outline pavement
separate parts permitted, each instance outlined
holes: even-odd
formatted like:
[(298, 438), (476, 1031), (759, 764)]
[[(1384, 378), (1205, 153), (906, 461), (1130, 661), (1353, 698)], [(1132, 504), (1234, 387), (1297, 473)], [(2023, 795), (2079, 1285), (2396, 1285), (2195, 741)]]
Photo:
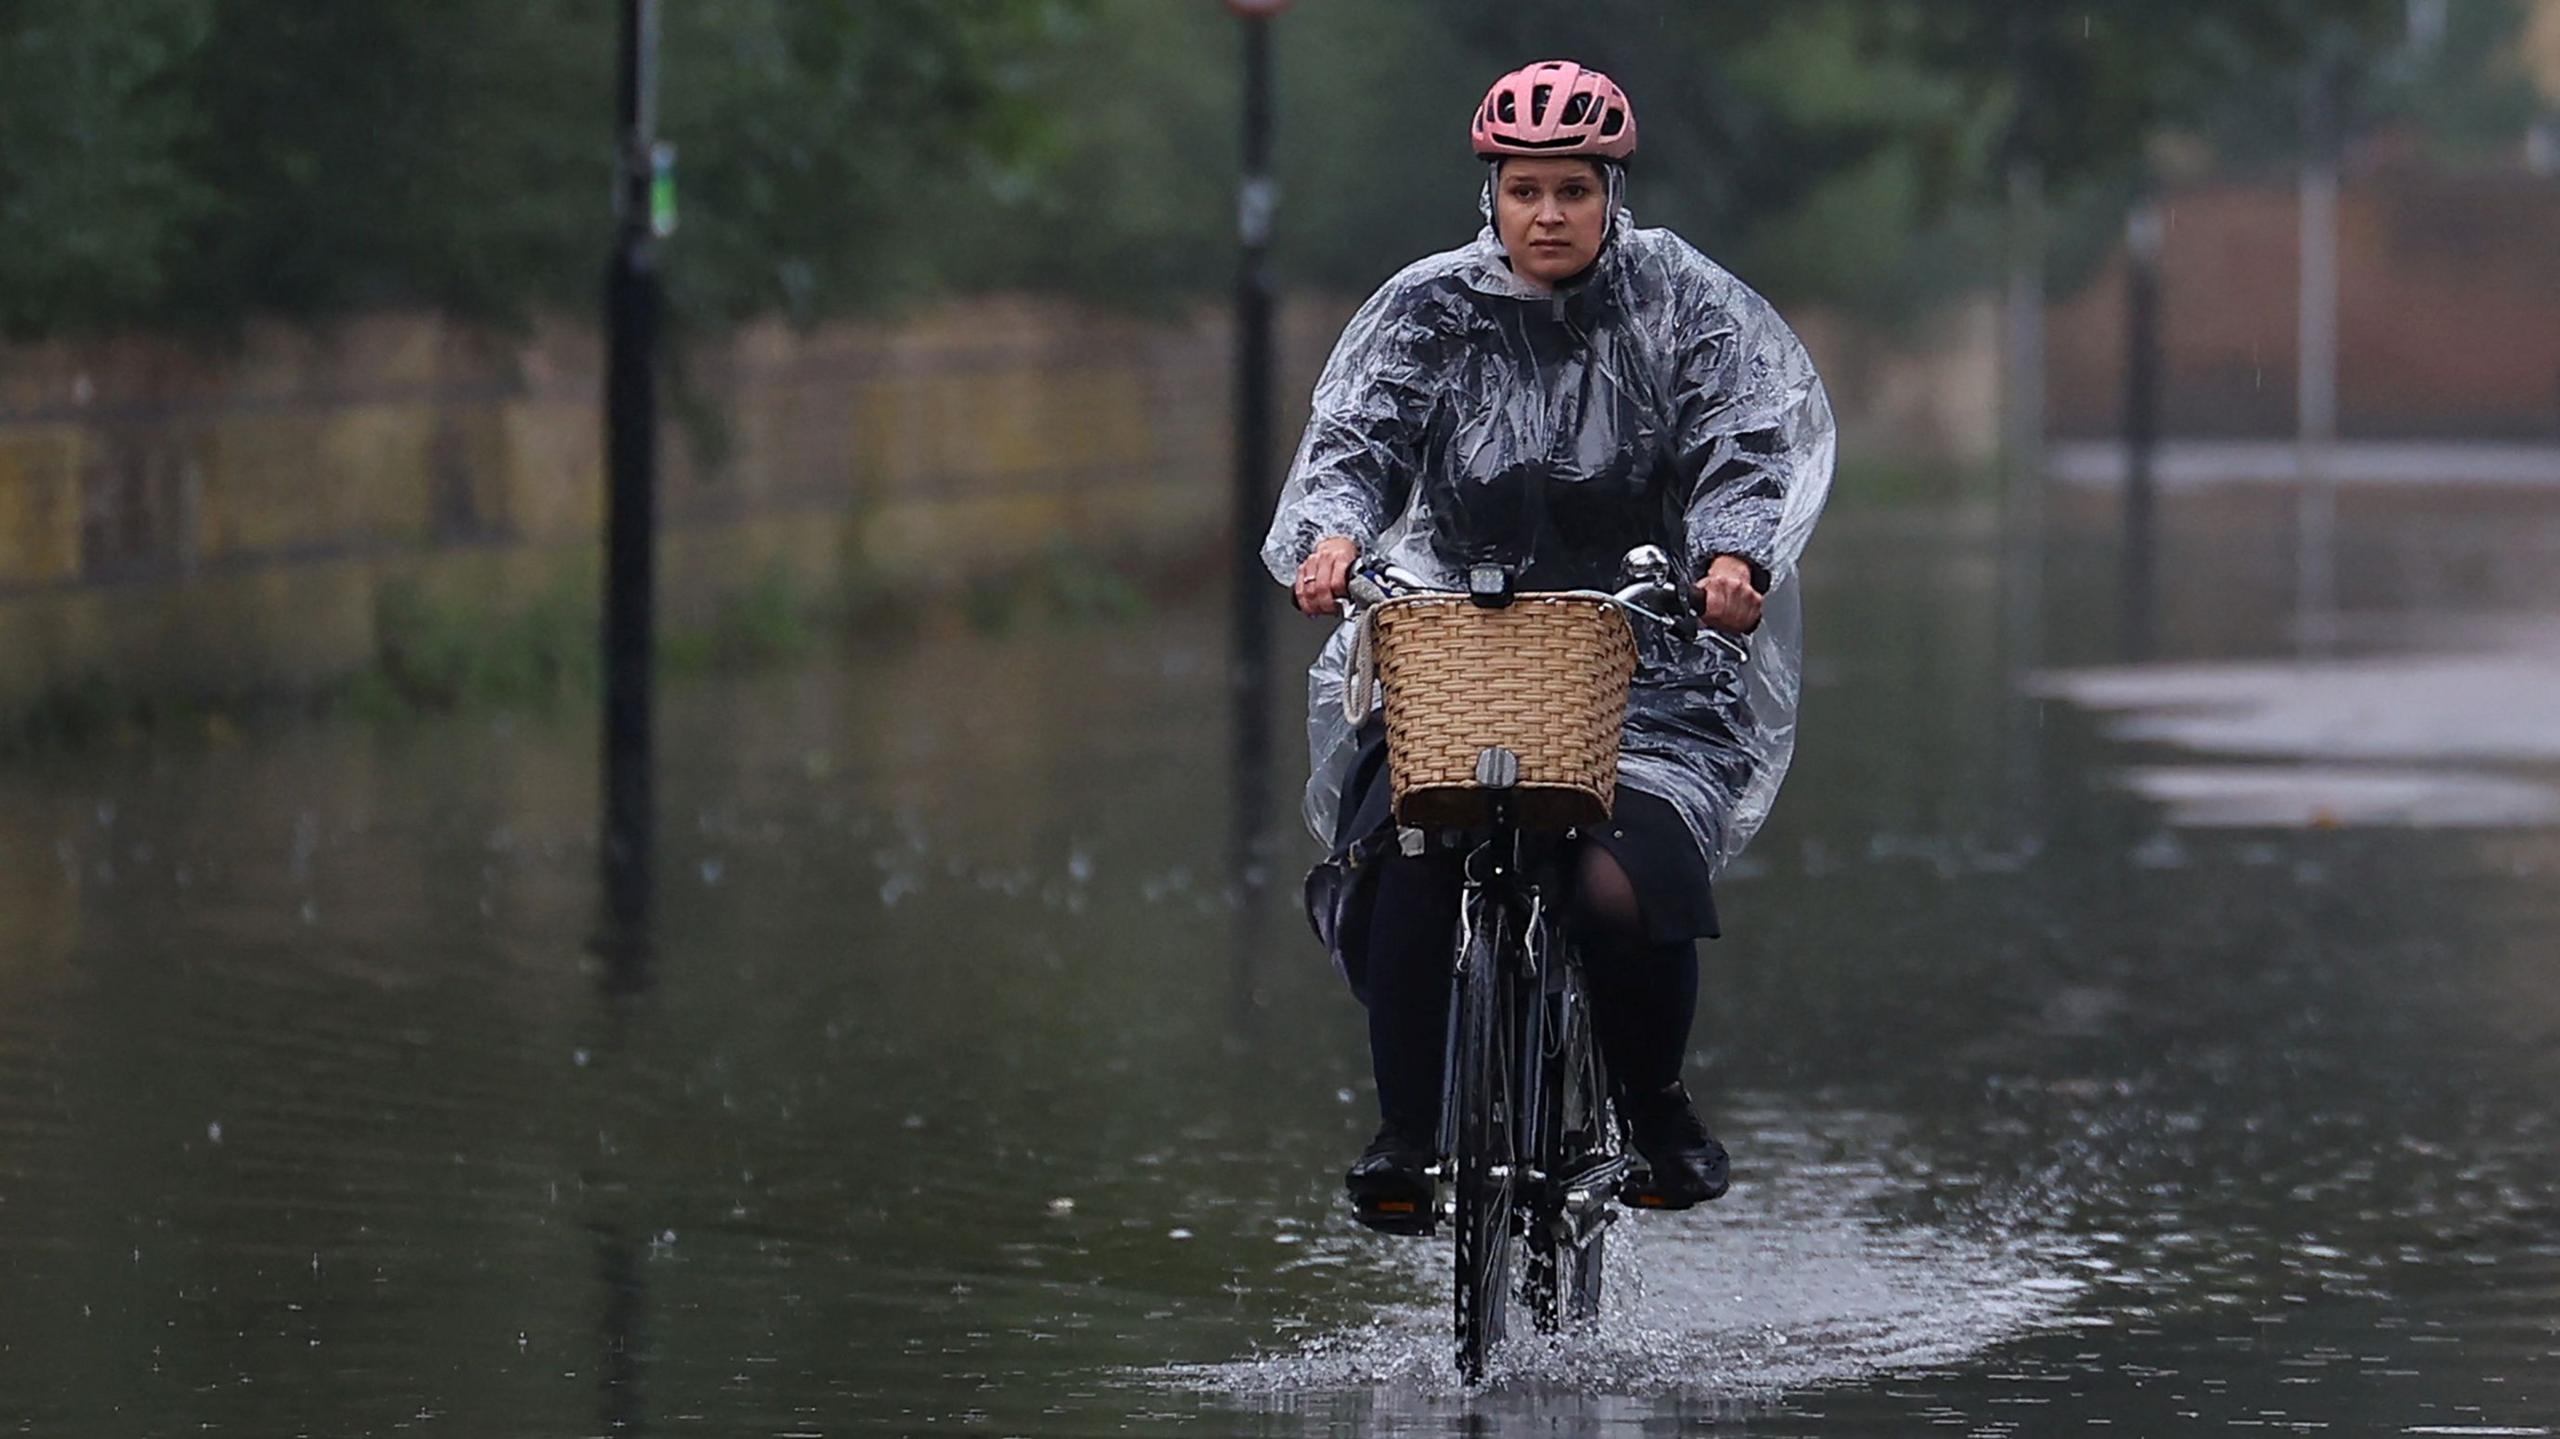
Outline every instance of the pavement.
[[(2328, 446), (2323, 471), (2340, 486), (2513, 488), (2560, 487), (2560, 444), (2519, 444), (2460, 441), (2377, 442), (2355, 441)], [(2301, 447), (2289, 441), (2178, 441), (2162, 445), (2155, 455), (2155, 472), (2160, 488), (2172, 491), (2234, 485), (2294, 485), (2304, 479)], [(2126, 472), (2126, 452), (2121, 440), (2055, 442), (2047, 455), (2052, 473), (2065, 484), (2094, 488), (2120, 488)]]
[(2467, 628), (2460, 649), (2335, 660), (2162, 664), (2052, 671), (2033, 678), (2030, 690), (2106, 714), (2105, 731), (2116, 740), (2196, 756), (2198, 763), (2136, 763), (2119, 772), (2118, 782), (2165, 805), (2172, 824), (2203, 827), (2377, 825), (2531, 828), (2560, 822), (2560, 617), (2520, 617)]

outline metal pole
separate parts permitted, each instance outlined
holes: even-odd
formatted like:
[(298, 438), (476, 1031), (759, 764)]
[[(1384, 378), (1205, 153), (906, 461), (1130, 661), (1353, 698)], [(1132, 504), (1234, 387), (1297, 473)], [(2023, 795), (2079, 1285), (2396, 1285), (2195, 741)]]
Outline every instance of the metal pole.
[(2000, 650), (2003, 684), (2011, 691), (2003, 709), (2004, 788), (2011, 825), (2023, 836), (2042, 829), (2043, 703), (2028, 695), (2022, 679), (2041, 662), (2045, 548), (2045, 319), (2047, 258), (2045, 179), (2039, 147), (2044, 126), (2044, 6), (2015, 2), (2011, 12), (2011, 65), (2016, 99), (2003, 149), (2007, 181), (2008, 245), (2005, 303)]
[(618, 921), (635, 922), (646, 914), (653, 819), (651, 734), (657, 402), (655, 379), (660, 300), (652, 194), (657, 165), (655, 135), (658, 0), (621, 0), (616, 230), (605, 295), (607, 347), (605, 448), (609, 495), (606, 543), (603, 851), (608, 900)]
[(2336, 493), (2332, 452), (2337, 430), (2338, 333), (2339, 69), (2333, 51), (2324, 50), (2313, 66), (2305, 88), (2303, 117), (2305, 158), (2300, 180), (2300, 220), (2298, 420), (2299, 488), (2297, 494), (2297, 615), (2302, 648), (2311, 655), (2326, 655), (2335, 647), (2337, 596), (2335, 567)]
[(2038, 144), (2043, 124), (2043, 11), (2038, 5), (2020, 4), (2012, 10), (2010, 41), (2015, 100), (2004, 147), (2007, 177), (2007, 270), (2005, 299), (2003, 477), (2007, 659), (2010, 674), (2020, 673), (2038, 663), (2044, 528), (2046, 230), (2044, 176)]
[(1240, 264), (1235, 301), (1236, 348), (1236, 409), (1232, 535), (1231, 654), (1234, 714), (1235, 856), (1239, 878), (1250, 888), (1257, 884), (1256, 848), (1266, 817), (1266, 783), (1270, 746), (1270, 607), (1274, 598), (1259, 557), (1259, 542), (1272, 502), (1269, 468), (1273, 439), (1272, 390), (1272, 286), (1268, 257), (1277, 192), (1271, 176), (1272, 98), (1269, 19), (1256, 14), (1243, 18), (1242, 170), (1238, 198)]
[(1271, 752), (1270, 615), (1274, 597), (1260, 560), (1259, 541), (1272, 505), (1272, 290), (1269, 253), (1277, 195), (1271, 172), (1273, 112), (1270, 22), (1287, 0), (1229, 0), (1242, 25), (1242, 147), (1238, 199), (1239, 265), (1235, 297), (1235, 445), (1232, 501), (1230, 670), (1232, 717), (1230, 866), (1240, 899), (1233, 918), (1234, 1021), (1240, 1038), (1250, 1041), (1259, 1033), (1264, 904), (1269, 856), (1264, 852)]
[(2123, 649), (2128, 660), (2148, 659), (2155, 650), (2157, 633), (2155, 461), (2161, 423), (2161, 344), (2159, 316), (2164, 228), (2160, 206), (2147, 196), (2136, 205), (2127, 222), (2127, 326), (2125, 414), (2126, 476), (2124, 495)]
[(2019, 158), (2010, 165), (2008, 182), (2011, 249), (2006, 299), (2007, 420), (2005, 504), (2012, 565), (2009, 620), (2018, 645), (2012, 666), (2029, 668), (2037, 661), (2044, 517), (2045, 379), (2045, 219), (2042, 167), (2032, 158)]

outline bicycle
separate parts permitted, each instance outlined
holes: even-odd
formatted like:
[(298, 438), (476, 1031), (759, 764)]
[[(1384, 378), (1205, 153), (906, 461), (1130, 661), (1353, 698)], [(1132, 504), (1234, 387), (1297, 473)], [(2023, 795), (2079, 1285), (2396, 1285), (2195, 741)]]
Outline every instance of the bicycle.
[[(1454, 1231), (1453, 1316), (1457, 1366), (1465, 1383), (1480, 1382), (1491, 1350), (1506, 1336), (1514, 1236), (1524, 1254), (1518, 1293), (1541, 1334), (1595, 1321), (1600, 1313), (1606, 1232), (1618, 1217), (1617, 1202), (1643, 1208), (1649, 1192), (1617, 1118), (1570, 929), (1548, 900), (1561, 889), (1558, 865), (1579, 824), (1606, 818), (1602, 793), (1586, 793), (1586, 804), (1524, 804), (1516, 746), (1497, 743), (1480, 747), (1469, 785), (1481, 807), (1478, 822), (1443, 831), (1442, 840), (1465, 850), (1460, 918), (1454, 944), (1436, 1164), (1433, 1214), (1416, 1217), (1415, 1233), (1445, 1220)], [(1433, 589), (1395, 567), (1367, 563), (1355, 570), (1344, 612), (1355, 620), (1403, 598), (1461, 595), (1481, 609), (1502, 609), (1520, 600), (1578, 602), (1660, 627), (1683, 642), (1700, 642), (1701, 632), (1661, 550), (1645, 545), (1626, 556), (1622, 590), (1515, 596), (1508, 571), (1476, 566), (1463, 593)], [(1615, 728), (1610, 729), (1606, 785), (1614, 787)], [(1748, 651), (1712, 634), (1739, 667)], [(1613, 727), (1623, 714), (1623, 683), (1613, 713), (1598, 717)], [(1398, 818), (1405, 819), (1405, 795), (1399, 786)]]

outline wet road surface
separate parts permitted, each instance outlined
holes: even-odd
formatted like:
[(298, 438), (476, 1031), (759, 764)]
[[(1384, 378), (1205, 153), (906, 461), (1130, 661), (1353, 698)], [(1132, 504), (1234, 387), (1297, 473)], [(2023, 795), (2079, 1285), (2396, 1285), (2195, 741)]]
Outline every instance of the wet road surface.
[[(1798, 770), (1766, 835), (1726, 883), (1692, 1076), (1735, 1155), (1736, 1192), (1720, 1206), (1625, 1226), (1597, 1333), (1512, 1347), (1481, 1394), (1455, 1386), (1440, 1341), (1445, 1251), (1361, 1234), (1335, 1208), (1336, 1176), (1371, 1127), (1358, 1016), (1284, 903), (1241, 910), (1227, 873), (1217, 628), (1207, 616), (978, 636), (669, 690), (660, 903), (648, 950), (598, 954), (587, 717), (445, 720), (390, 734), (327, 728), (12, 768), (0, 792), (0, 1432), (53, 1435), (1616, 1434), (2550, 1434), (2560, 1419), (2560, 832), (2530, 811), (2426, 826), (2314, 805), (2177, 825), (2141, 775), (2247, 762), (2061, 698), (2008, 698), (1988, 540), (1940, 520), (1847, 517), (1823, 537), (1810, 599), (1813, 676)], [(2488, 612), (2540, 634), (2555, 510), (2436, 530), (2441, 583), (2360, 596), (2376, 646)], [(2181, 664), (2286, 658), (2285, 573), (2214, 563), (2244, 594), (2173, 601), (2165, 648)], [(2047, 643), (2065, 687), (2114, 631), (2065, 553)], [(2457, 756), (2444, 772), (2537, 789), (2560, 780), (2548, 755)], [(2195, 557), (2274, 540), (2216, 520), (2189, 539)], [(1285, 894), (1304, 846), (1286, 835), (1275, 871)]]

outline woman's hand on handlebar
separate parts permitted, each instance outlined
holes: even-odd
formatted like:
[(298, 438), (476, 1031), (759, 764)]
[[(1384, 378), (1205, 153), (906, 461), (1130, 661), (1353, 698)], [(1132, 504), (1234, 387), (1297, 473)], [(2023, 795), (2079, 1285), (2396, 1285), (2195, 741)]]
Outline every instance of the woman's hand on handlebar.
[(1694, 584), (1702, 623), (1714, 630), (1737, 634), (1750, 633), (1760, 623), (1764, 597), (1753, 584), (1750, 563), (1736, 556), (1723, 555), (1713, 558), (1704, 577)]
[(1309, 617), (1332, 618), (1339, 615), (1339, 603), (1346, 594), (1352, 568), (1359, 555), (1359, 543), (1346, 536), (1329, 536), (1318, 541), (1298, 570), (1292, 587), (1293, 599), (1298, 609)]

